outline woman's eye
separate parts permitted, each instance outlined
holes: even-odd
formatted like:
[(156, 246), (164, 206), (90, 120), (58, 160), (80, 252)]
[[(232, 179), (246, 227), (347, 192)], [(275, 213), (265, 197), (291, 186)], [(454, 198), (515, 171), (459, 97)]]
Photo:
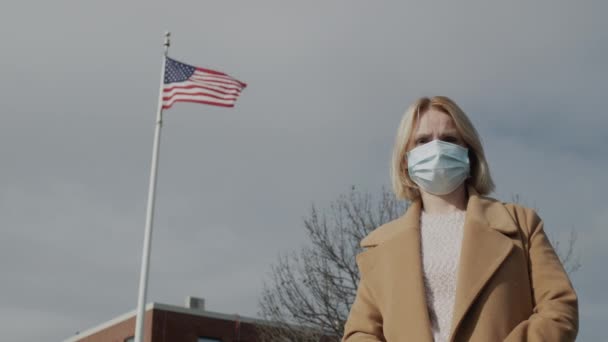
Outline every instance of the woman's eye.
[(416, 142), (417, 145), (423, 144), (427, 142), (428, 141), (424, 138), (419, 138), (421, 139), (417, 139)]
[(446, 137), (442, 139), (443, 141), (452, 143), (456, 143), (457, 141), (458, 140), (454, 137)]

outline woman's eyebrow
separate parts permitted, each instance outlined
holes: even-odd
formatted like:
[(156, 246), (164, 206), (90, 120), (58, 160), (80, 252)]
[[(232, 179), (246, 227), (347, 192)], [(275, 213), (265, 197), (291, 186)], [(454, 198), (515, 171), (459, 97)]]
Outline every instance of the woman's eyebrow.
[(447, 131), (449, 132), (444, 132), (439, 135), (442, 137), (458, 137), (459, 135), (457, 131)]
[[(442, 138), (449, 137), (453, 137), (457, 138), (459, 137), (459, 133), (458, 132), (454, 130), (455, 131), (450, 131), (444, 132), (439, 135)], [(420, 133), (415, 136), (415, 139), (428, 138), (430, 138), (432, 134), (428, 133)]]
[(432, 135), (429, 133), (421, 133), (417, 135), (414, 137), (417, 139), (425, 138), (428, 138)]

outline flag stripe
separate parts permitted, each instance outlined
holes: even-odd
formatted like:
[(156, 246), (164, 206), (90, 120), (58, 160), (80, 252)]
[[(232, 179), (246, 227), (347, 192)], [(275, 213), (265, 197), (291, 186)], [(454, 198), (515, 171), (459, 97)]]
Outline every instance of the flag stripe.
[(217, 79), (232, 80), (236, 81), (235, 79), (227, 75), (220, 75), (203, 72), (199, 71), (200, 70), (195, 70), (193, 74), (194, 75), (199, 76), (203, 76), (212, 77)]
[(181, 92), (175, 93), (170, 96), (163, 96), (163, 101), (168, 101), (172, 99), (173, 98), (180, 96), (194, 96), (203, 95), (214, 98), (224, 100), (235, 100), (239, 96), (229, 95), (219, 96), (208, 92), (204, 92), (198, 91), (200, 92), (184, 92), (186, 93)]
[[(216, 103), (212, 101), (194, 100), (182, 100), (178, 102), (187, 102), (205, 104), (217, 106), (226, 107), (234, 107), (234, 103), (232, 104), (224, 104)], [(162, 109), (168, 109), (172, 107), (173, 103), (169, 105), (163, 105)]]
[(175, 88), (170, 90), (163, 90), (163, 96), (172, 96), (177, 93), (187, 94), (188, 93), (192, 93), (192, 94), (203, 91), (218, 96), (233, 96), (236, 98), (240, 94), (240, 90), (234, 90), (230, 92), (221, 92), (214, 89), (210, 89), (207, 87), (198, 86), (198, 87), (179, 88)]
[(194, 76), (193, 76), (189, 78), (192, 81), (201, 84), (205, 84), (224, 87), (227, 88), (232, 89), (239, 88), (237, 89), (243, 88), (243, 87), (236, 83), (220, 81), (217, 81), (202, 79), (198, 77)]
[(240, 92), (242, 88), (227, 88), (225, 87), (206, 84), (202, 84), (198, 82), (185, 81), (187, 82), (175, 83), (165, 87), (162, 91), (169, 91), (173, 89), (186, 88), (194, 88), (198, 87), (200, 88), (205, 87), (216, 91), (222, 93), (231, 93)]
[(226, 104), (235, 102), (231, 99), (218, 99), (211, 96), (205, 95), (198, 95), (182, 94), (178, 94), (174, 96), (169, 100), (165, 101), (163, 101), (168, 103), (177, 101), (190, 98), (200, 100), (200, 99), (204, 100), (213, 101), (220, 103), (226, 103)]
[(190, 80), (197, 81), (205, 83), (209, 83), (213, 84), (231, 86), (242, 88), (242, 87), (239, 83), (227, 80), (220, 79), (216, 79), (211, 77), (205, 76), (200, 76), (194, 75), (190, 77)]
[(230, 105), (235, 103), (235, 100), (226, 100), (218, 99), (205, 95), (176, 95), (169, 100), (163, 101), (163, 107), (168, 106), (168, 107), (172, 106), (174, 102), (183, 102), (192, 100), (195, 101), (205, 101), (209, 103), (215, 103), (221, 105)]
[(196, 71), (200, 71), (201, 72), (213, 74), (217, 75), (228, 76), (227, 74), (217, 71), (209, 69), (198, 67), (196, 67)]
[(201, 78), (209, 80), (213, 80), (230, 82), (242, 87), (246, 87), (246, 84), (233, 78), (229, 76), (220, 76), (208, 74), (198, 73), (200, 72), (196, 72), (191, 76), (197, 78)]

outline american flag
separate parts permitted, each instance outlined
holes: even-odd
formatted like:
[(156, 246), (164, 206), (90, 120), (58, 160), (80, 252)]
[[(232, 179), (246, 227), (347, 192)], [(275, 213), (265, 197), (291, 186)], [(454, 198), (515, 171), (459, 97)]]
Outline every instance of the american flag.
[(239, 81), (224, 73), (212, 70), (189, 65), (167, 57), (164, 76), (163, 97), (162, 109), (168, 109), (176, 102), (192, 102), (225, 107), (233, 107), (241, 91), (246, 87), (245, 83)]

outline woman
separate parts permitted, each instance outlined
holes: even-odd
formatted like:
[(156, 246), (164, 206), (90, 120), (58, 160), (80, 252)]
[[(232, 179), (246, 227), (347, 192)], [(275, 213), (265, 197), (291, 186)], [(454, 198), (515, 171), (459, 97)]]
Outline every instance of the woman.
[(361, 278), (345, 328), (343, 341), (436, 341), (574, 341), (578, 330), (578, 304), (575, 292), (543, 229), (543, 223), (534, 210), (515, 204), (507, 204), (485, 196), (494, 190), (494, 186), (478, 134), (464, 112), (450, 98), (438, 96), (418, 99), (406, 112), (399, 127), (392, 162), (392, 179), (394, 192), (398, 198), (410, 200), (411, 204), (404, 215), (375, 229), (360, 242), (365, 251), (356, 256)]

